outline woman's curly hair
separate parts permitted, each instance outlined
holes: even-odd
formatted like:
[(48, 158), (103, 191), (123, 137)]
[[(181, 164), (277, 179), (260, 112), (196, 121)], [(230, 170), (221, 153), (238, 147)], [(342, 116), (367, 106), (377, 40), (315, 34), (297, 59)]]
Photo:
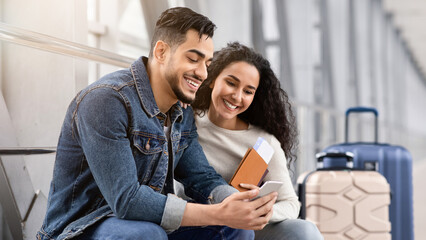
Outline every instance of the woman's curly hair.
[(260, 77), (259, 85), (256, 91), (253, 101), (247, 110), (237, 116), (248, 123), (258, 126), (276, 137), (280, 143), (288, 160), (287, 167), (290, 168), (291, 163), (296, 160), (296, 148), (298, 143), (297, 138), (298, 131), (295, 123), (295, 119), (289, 99), (288, 94), (280, 87), (280, 83), (278, 79), (271, 68), (269, 61), (265, 59), (262, 55), (257, 53), (252, 49), (245, 46), (237, 42), (228, 43), (227, 47), (215, 52), (213, 58), (212, 62), (208, 68), (208, 77), (202, 84), (197, 92), (195, 100), (192, 105), (197, 115), (203, 115), (210, 107), (212, 89), (210, 87), (211, 84), (226, 67), (235, 62), (245, 62), (256, 67), (259, 73)]

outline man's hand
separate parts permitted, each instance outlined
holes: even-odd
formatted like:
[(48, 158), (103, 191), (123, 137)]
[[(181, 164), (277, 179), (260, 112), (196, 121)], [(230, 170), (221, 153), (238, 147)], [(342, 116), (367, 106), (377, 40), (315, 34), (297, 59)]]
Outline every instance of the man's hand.
[(248, 191), (235, 193), (224, 199), (222, 203), (211, 205), (207, 204), (187, 203), (184, 214), (182, 219), (181, 226), (188, 226), (225, 225), (232, 228), (254, 230), (262, 230), (268, 222), (272, 215), (273, 206), (277, 198), (277, 193), (274, 192), (258, 199), (250, 201), (260, 193), (257, 186), (252, 185), (253, 189)]
[(226, 225), (233, 228), (243, 229), (258, 230), (263, 229), (271, 217), (273, 212), (272, 210), (278, 194), (275, 192), (253, 201), (248, 201), (257, 196), (259, 192), (259, 190), (255, 188), (252, 190), (233, 194), (227, 198), (221, 203), (218, 206), (217, 216), (222, 224), (219, 225)]

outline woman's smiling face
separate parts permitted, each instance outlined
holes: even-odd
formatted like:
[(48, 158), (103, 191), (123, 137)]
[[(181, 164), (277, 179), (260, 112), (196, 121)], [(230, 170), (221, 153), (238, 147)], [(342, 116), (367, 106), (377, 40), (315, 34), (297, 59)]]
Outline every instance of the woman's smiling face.
[(252, 65), (244, 61), (234, 62), (227, 66), (217, 77), (210, 87), (213, 87), (211, 97), (211, 103), (209, 109), (209, 115), (215, 119), (209, 119), (218, 125), (222, 125), (229, 121), (233, 122), (237, 120), (237, 115), (245, 111), (253, 101), (256, 90), (259, 85), (259, 71)]

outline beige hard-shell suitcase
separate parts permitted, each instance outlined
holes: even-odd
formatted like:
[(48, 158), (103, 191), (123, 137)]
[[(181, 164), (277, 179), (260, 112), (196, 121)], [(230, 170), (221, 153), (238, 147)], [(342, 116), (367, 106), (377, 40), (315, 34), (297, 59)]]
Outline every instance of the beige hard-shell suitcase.
[(390, 231), (391, 227), (389, 220), (390, 188), (386, 179), (379, 173), (375, 171), (339, 170), (327, 170), (325, 169), (303, 174), (298, 178), (299, 188), (299, 197), (302, 204), (301, 217), (315, 223), (322, 234), (325, 240), (344, 240), (348, 239), (361, 240), (372, 240), (391, 239)]

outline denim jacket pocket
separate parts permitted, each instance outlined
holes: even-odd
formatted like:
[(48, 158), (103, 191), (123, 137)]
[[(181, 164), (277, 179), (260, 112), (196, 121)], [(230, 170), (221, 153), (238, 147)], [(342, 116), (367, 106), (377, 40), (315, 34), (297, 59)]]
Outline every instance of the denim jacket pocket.
[(133, 143), (133, 144), (141, 153), (149, 155), (149, 154), (153, 154), (161, 152), (163, 148), (163, 144), (165, 143), (165, 139), (163, 140), (157, 136), (152, 135), (145, 133), (138, 132), (134, 134)]
[(153, 172), (157, 165), (159, 160), (162, 158), (157, 155), (161, 155), (165, 144), (166, 144), (164, 137), (150, 134), (142, 132), (134, 132), (133, 140), (135, 163), (138, 169), (138, 176), (140, 184), (147, 184), (150, 180), (152, 176)]

